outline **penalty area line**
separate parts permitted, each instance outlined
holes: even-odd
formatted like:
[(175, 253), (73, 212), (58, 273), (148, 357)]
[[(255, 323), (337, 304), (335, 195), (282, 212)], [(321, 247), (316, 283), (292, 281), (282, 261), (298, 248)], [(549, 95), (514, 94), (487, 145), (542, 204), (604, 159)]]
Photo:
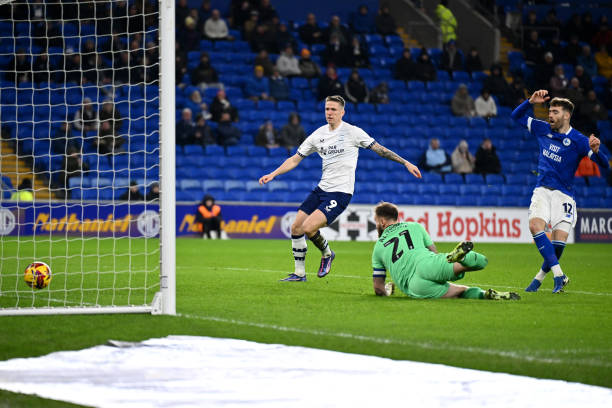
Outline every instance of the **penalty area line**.
[[(244, 321), (211, 316), (205, 316), (189, 314), (178, 314), (175, 316), (191, 319), (211, 321), (233, 325), (254, 327), (262, 329), (311, 335), (316, 336), (324, 336), (348, 339), (379, 344), (386, 344), (411, 347), (429, 350), (435, 350), (481, 354), (507, 358), (522, 361), (549, 364), (566, 364), (569, 362), (563, 359), (539, 357), (520, 353), (513, 351), (498, 350), (478, 347), (471, 347), (442, 344), (375, 337), (342, 332), (335, 332), (313, 329), (304, 329), (279, 325)], [(597, 360), (592, 360), (572, 359), (571, 364), (577, 364), (598, 367), (611, 367), (612, 364)]]

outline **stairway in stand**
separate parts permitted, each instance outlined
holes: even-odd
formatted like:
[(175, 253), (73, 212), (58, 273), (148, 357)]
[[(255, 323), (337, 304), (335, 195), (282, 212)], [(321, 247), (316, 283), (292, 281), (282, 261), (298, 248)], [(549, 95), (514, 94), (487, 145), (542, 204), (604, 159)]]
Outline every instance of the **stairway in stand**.
[(0, 174), (9, 177), (15, 189), (24, 178), (30, 178), (32, 181), (35, 200), (47, 200), (54, 197), (48, 187), (48, 183), (44, 177), (36, 176), (31, 168), (22, 160), (17, 156), (10, 142), (2, 140), (0, 144)]

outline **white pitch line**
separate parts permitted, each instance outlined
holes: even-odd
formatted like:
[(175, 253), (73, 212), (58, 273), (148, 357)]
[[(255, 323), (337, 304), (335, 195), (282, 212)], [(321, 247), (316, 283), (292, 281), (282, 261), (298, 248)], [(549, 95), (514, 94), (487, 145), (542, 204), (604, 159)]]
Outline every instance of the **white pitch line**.
[[(227, 267), (204, 266), (204, 268), (211, 269), (218, 269), (234, 271), (248, 271), (281, 274), (285, 274), (290, 273), (285, 270), (275, 270), (263, 269), (249, 268)], [(494, 287), (515, 289), (522, 290), (525, 288), (523, 287), (502, 285), (485, 283), (471, 282), (471, 284), (481, 286), (490, 286)], [(592, 292), (584, 291), (570, 290), (572, 293), (597, 296), (612, 296), (612, 293), (602, 292)], [(330, 274), (330, 277), (335, 277), (353, 279), (371, 279), (370, 277), (335, 274)], [(191, 269), (193, 268), (180, 266), (176, 269)]]
[[(340, 332), (332, 332), (323, 330), (309, 329), (305, 329), (262, 323), (251, 322), (210, 316), (203, 316), (187, 314), (177, 314), (177, 317), (181, 317), (192, 319), (211, 321), (236, 325), (255, 327), (265, 329), (287, 332), (291, 332), (310, 335), (336, 337), (375, 343), (380, 344), (390, 344), (413, 347), (429, 350), (449, 350), (455, 352), (461, 352), (483, 354), (513, 359), (523, 361), (550, 364), (568, 364), (567, 360), (555, 358), (549, 358), (537, 357), (520, 353), (513, 351), (507, 351), (475, 347), (470, 347), (451, 345), (441, 345), (429, 343), (404, 340), (383, 338)], [(578, 359), (570, 361), (573, 364), (596, 367), (612, 367), (612, 363), (608, 363), (600, 360), (591, 360)]]

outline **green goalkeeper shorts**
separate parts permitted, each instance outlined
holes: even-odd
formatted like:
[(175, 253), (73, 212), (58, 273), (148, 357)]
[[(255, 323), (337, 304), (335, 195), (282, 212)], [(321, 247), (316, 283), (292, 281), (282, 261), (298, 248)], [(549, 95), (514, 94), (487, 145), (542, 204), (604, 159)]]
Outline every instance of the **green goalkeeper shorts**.
[(417, 261), (415, 271), (408, 283), (406, 294), (414, 298), (440, 298), (447, 293), (449, 286), (448, 281), (454, 281), (463, 278), (464, 272), (457, 276), (453, 273), (453, 264), (447, 262), (445, 253), (426, 256)]

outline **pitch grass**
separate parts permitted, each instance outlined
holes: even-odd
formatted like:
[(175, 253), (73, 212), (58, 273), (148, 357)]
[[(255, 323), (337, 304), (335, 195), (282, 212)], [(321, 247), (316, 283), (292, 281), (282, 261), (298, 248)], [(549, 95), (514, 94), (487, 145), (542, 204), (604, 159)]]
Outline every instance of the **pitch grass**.
[[(382, 356), (395, 359), (422, 361), (478, 369), (565, 380), (612, 387), (612, 291), (610, 284), (611, 245), (585, 244), (567, 245), (561, 264), (572, 280), (565, 293), (552, 295), (552, 278), (548, 277), (538, 293), (522, 292), (540, 265), (540, 256), (533, 244), (476, 244), (475, 249), (487, 255), (490, 263), (484, 271), (468, 273), (461, 283), (488, 288), (519, 291), (523, 300), (515, 302), (464, 300), (413, 300), (399, 293), (389, 298), (376, 297), (372, 291), (370, 259), (373, 243), (347, 242), (331, 243), (337, 254), (331, 274), (320, 280), (316, 276), (319, 260), (319, 252), (310, 245), (307, 257), (308, 282), (298, 283), (277, 282), (294, 268), (288, 241), (252, 240), (206, 241), (195, 239), (177, 239), (177, 316), (121, 315), (1, 317), (0, 360), (43, 355), (57, 350), (76, 350), (104, 343), (109, 339), (136, 341), (170, 335), (194, 335), (236, 338), (268, 343), (279, 343)], [(438, 244), (439, 251), (450, 251), (452, 244)], [(0, 397), (13, 401), (11, 393), (3, 393)]]

